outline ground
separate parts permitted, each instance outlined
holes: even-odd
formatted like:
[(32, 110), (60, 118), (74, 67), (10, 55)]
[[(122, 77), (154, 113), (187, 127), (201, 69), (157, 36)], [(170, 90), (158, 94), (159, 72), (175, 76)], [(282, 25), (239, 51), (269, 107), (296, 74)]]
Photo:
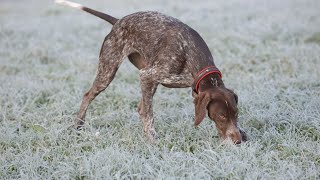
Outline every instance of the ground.
[(213, 54), (216, 64), (223, 73), (223, 79), (227, 87), (234, 90), (239, 95), (239, 124), (248, 133), (249, 141), (239, 146), (221, 143), (213, 123), (207, 117), (197, 130), (193, 127), (194, 107), (190, 89), (170, 89), (160, 86), (154, 100), (155, 126), (160, 135), (160, 140), (154, 144), (149, 143), (143, 135), (142, 128), (136, 109), (141, 97), (137, 70), (127, 61), (122, 65), (110, 87), (94, 100), (88, 111), (85, 130), (78, 134), (68, 129), (72, 125), (83, 95), (90, 87), (96, 72), (101, 43), (111, 28), (109, 24), (97, 18), (80, 11), (57, 5), (51, 1), (29, 0), (16, 1), (0, 0), (0, 179), (178, 179), (320, 179), (320, 48), (320, 1), (316, 0), (263, 0), (193, 1), (171, 0), (153, 1), (141, 0), (99, 1), (76, 1), (118, 17), (122, 17), (133, 12), (147, 10), (156, 10), (180, 19), (198, 31), (208, 45)]

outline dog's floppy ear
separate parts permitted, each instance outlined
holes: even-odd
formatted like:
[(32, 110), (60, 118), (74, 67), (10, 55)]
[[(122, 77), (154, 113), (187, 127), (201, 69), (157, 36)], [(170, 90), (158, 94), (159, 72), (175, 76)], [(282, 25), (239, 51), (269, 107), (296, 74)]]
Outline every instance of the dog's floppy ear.
[(229, 91), (234, 95), (235, 101), (237, 105), (238, 103), (238, 98), (237, 94), (232, 91), (233, 90), (227, 89)]
[(195, 120), (194, 124), (196, 128), (203, 120), (205, 116), (207, 109), (207, 107), (210, 101), (211, 101), (211, 97), (209, 92), (201, 92), (197, 97), (196, 95), (194, 100), (195, 108)]

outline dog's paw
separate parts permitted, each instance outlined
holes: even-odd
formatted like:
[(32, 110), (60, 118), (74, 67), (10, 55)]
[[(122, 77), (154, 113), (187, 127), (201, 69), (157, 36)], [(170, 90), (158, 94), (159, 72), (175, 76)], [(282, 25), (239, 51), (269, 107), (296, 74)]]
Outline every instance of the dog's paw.
[(84, 128), (84, 126), (82, 125), (78, 125), (76, 124), (71, 126), (74, 130), (79, 131), (83, 130)]
[(72, 125), (68, 128), (78, 131), (80, 131), (84, 129), (84, 120), (83, 120), (79, 118), (75, 118), (74, 123), (74, 125)]
[(80, 135), (83, 129), (83, 126), (82, 126), (71, 125), (66, 128), (68, 129), (66, 129), (69, 135), (75, 135), (73, 134), (77, 135)]

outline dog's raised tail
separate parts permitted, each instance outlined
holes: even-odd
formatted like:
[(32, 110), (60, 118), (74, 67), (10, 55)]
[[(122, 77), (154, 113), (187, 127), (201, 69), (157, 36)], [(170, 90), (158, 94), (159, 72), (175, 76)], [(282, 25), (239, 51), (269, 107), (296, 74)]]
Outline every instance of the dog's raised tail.
[(85, 11), (106, 21), (113, 25), (119, 20), (116, 18), (101, 12), (99, 12), (95, 10), (91, 9), (80, 4), (64, 0), (55, 0), (55, 3), (67, 6), (78, 9)]

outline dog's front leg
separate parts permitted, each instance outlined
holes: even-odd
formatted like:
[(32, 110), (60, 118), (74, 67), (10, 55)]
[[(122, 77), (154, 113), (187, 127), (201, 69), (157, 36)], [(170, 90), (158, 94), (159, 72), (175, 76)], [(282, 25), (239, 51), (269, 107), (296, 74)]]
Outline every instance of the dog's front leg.
[(154, 80), (152, 76), (152, 71), (154, 70), (150, 69), (146, 70), (142, 69), (141, 71), (140, 69), (140, 80), (142, 95), (142, 99), (139, 105), (138, 111), (140, 115), (140, 119), (142, 120), (143, 124), (143, 129), (146, 136), (151, 142), (154, 142), (158, 137), (158, 136), (154, 128), (153, 110), (152, 106), (154, 93), (155, 93), (158, 85), (158, 82)]

